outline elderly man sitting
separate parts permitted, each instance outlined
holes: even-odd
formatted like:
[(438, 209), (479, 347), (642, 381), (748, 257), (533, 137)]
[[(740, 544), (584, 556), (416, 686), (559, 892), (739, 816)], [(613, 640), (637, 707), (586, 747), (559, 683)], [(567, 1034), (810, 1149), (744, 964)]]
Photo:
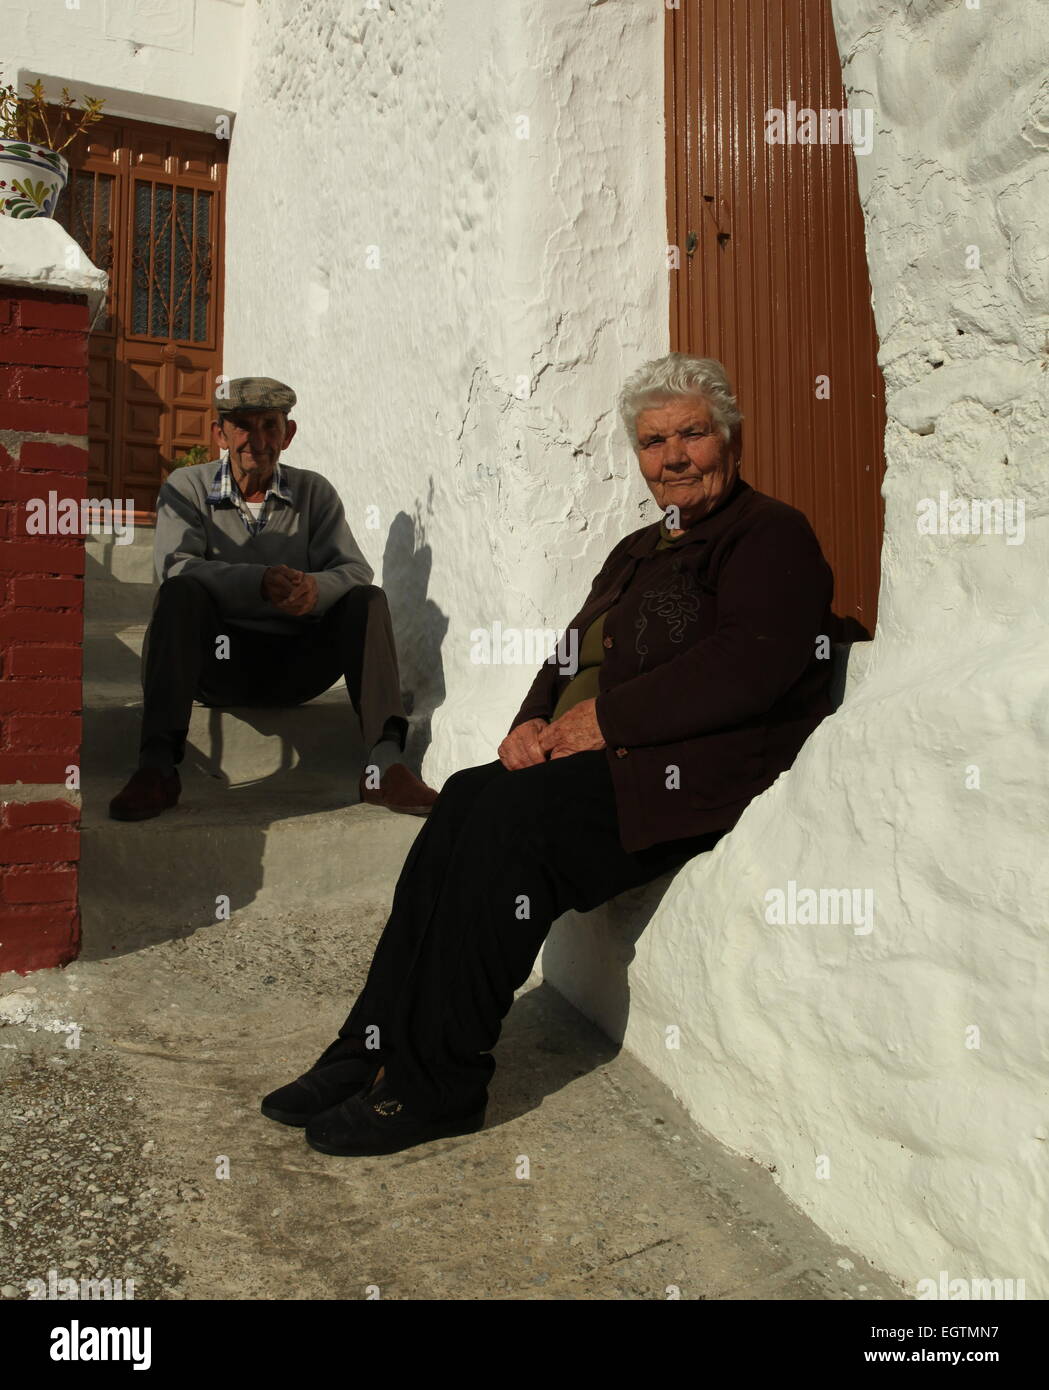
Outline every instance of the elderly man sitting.
[(359, 790), (362, 799), (402, 812), (426, 816), (437, 798), (399, 759), (409, 728), (402, 704), (395, 647), (386, 600), (352, 535), (334, 486), (317, 472), (281, 465), (280, 456), (296, 435), (296, 423), (288, 417), (297, 399), (291, 388), (270, 378), (240, 378), (227, 383), (228, 394), (216, 394), (212, 440), (229, 452), (218, 461), (180, 468), (161, 488), (157, 505), (155, 564), (160, 584), (143, 654), (144, 707), (138, 769), (109, 806), (113, 819), (142, 821), (177, 804), (181, 788), (177, 764), (182, 761), (194, 697), (209, 705), (295, 705), (314, 698), (344, 676), (368, 755)]
[(304, 1076), (265, 1097), (262, 1113), (285, 1124), (303, 1126), (311, 1147), (335, 1156), (391, 1153), (440, 1136), (472, 1132), (482, 1126), (501, 1023), (553, 922), (568, 909), (585, 911), (669, 871), (716, 844), (752, 800), (790, 766), (808, 735), (830, 711), (831, 662), (820, 655), (840, 624), (831, 611), (833, 577), (812, 528), (801, 512), (755, 490), (740, 478), (741, 417), (723, 368), (715, 361), (672, 354), (645, 365), (625, 383), (619, 407), (643, 474), (664, 518), (625, 537), (609, 553), (570, 628), (580, 635), (580, 670), (571, 678), (552, 661), (541, 668), (493, 762), (453, 774), (409, 853), (364, 988), (336, 1040)]

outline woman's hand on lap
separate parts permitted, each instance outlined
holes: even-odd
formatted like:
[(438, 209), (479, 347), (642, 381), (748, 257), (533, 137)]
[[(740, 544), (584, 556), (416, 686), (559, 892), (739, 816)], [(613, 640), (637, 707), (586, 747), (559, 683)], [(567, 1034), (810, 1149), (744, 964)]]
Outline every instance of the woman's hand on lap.
[(574, 706), (557, 720), (547, 726), (539, 735), (540, 746), (552, 758), (570, 756), (576, 753), (604, 748), (606, 744), (597, 721), (595, 711), (596, 699), (589, 699)]
[(546, 754), (540, 743), (540, 733), (547, 728), (547, 721), (541, 718), (535, 718), (516, 726), (499, 745), (498, 758), (508, 770), (518, 770), (546, 761)]

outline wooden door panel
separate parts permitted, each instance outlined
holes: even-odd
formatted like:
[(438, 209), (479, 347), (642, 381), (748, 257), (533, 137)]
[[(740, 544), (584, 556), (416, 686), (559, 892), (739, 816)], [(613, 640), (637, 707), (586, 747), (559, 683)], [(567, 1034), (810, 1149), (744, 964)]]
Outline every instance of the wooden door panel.
[(120, 404), (123, 445), (117, 495), (138, 498), (151, 486), (154, 497), (159, 480), (160, 459), (169, 457), (169, 433), (165, 416), (165, 365), (161, 358), (162, 347), (150, 345), (140, 346), (127, 342), (122, 375), (123, 387)]
[[(885, 411), (853, 149), (845, 143), (771, 144), (766, 140), (766, 113), (773, 108), (839, 111), (846, 106), (829, 0), (684, 0), (667, 15), (667, 160), (670, 243), (683, 249), (681, 269), (671, 275), (671, 339), (674, 349), (720, 359), (728, 370), (744, 413), (743, 475), (752, 485), (806, 512), (836, 574), (836, 612), (854, 617), (873, 633), (880, 573)], [(828, 378), (829, 398), (819, 398), (819, 378)]]
[(206, 183), (210, 182), (210, 163), (205, 154), (199, 152), (181, 153), (177, 157), (176, 170), (180, 176), (194, 176)]
[(160, 402), (152, 403), (140, 403), (129, 397), (127, 403), (126, 414), (127, 432), (129, 439), (138, 440), (145, 438), (154, 439), (160, 434), (162, 406)]
[(211, 388), (204, 368), (191, 366), (186, 360), (177, 360), (174, 365), (174, 391), (180, 401), (188, 406), (195, 403), (210, 410)]
[[(112, 400), (94, 394), (89, 402), (88, 413), (89, 430), (93, 433), (110, 438), (112, 431)], [(94, 377), (95, 373), (89, 373), (89, 377)]]
[(93, 493), (134, 500), (137, 521), (151, 521), (162, 468), (177, 453), (199, 443), (209, 445), (211, 384), (221, 369), (223, 217), (226, 143), (204, 134), (140, 122), (103, 118), (69, 154), (72, 173), (55, 215), (94, 261), (111, 275), (106, 324), (91, 337), (90, 481)]
[(170, 144), (166, 139), (147, 136), (141, 133), (133, 136), (131, 143), (131, 163), (134, 170), (151, 170), (159, 172), (167, 172), (169, 164)]
[(210, 431), (212, 385), (207, 370), (202, 366), (194, 364), (190, 353), (182, 354), (172, 364), (172, 396), (173, 406), (172, 425), (173, 431), (172, 440), (176, 451), (187, 448)]

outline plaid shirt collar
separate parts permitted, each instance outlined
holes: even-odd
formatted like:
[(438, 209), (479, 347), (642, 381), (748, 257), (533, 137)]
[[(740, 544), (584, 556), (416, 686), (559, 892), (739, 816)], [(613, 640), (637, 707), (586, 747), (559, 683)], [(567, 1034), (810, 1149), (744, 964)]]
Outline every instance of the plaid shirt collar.
[(227, 450), (222, 456), (221, 465), (207, 496), (208, 504), (235, 507), (240, 513), (250, 534), (255, 535), (263, 529), (273, 509), (273, 499), (290, 504), (295, 502), (290, 482), (283, 472), (278, 458), (270, 484), (265, 494), (261, 511), (256, 522), (239, 488), (235, 484)]

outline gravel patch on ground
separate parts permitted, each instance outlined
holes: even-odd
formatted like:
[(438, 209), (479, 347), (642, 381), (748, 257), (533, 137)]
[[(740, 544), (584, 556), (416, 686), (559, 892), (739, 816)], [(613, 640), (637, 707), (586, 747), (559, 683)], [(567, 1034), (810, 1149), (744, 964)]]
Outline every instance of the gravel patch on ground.
[[(159, 1168), (153, 1154), (157, 1146), (143, 1120), (130, 1076), (114, 1056), (65, 1045), (74, 1035), (33, 1034), (21, 1029), (4, 1029), (0, 1049), (0, 1168), (4, 1174), (0, 1202), (0, 1298), (20, 1301), (40, 1292), (33, 1279), (70, 1294), (72, 1290), (57, 1280), (76, 1280), (76, 1296), (92, 1297), (95, 1285), (79, 1281), (110, 1281), (109, 1292), (137, 1298), (177, 1298), (182, 1272), (164, 1254), (170, 1239), (166, 1222), (180, 1199), (177, 1184)], [(100, 1283), (94, 1296), (105, 1296), (106, 1286)]]

